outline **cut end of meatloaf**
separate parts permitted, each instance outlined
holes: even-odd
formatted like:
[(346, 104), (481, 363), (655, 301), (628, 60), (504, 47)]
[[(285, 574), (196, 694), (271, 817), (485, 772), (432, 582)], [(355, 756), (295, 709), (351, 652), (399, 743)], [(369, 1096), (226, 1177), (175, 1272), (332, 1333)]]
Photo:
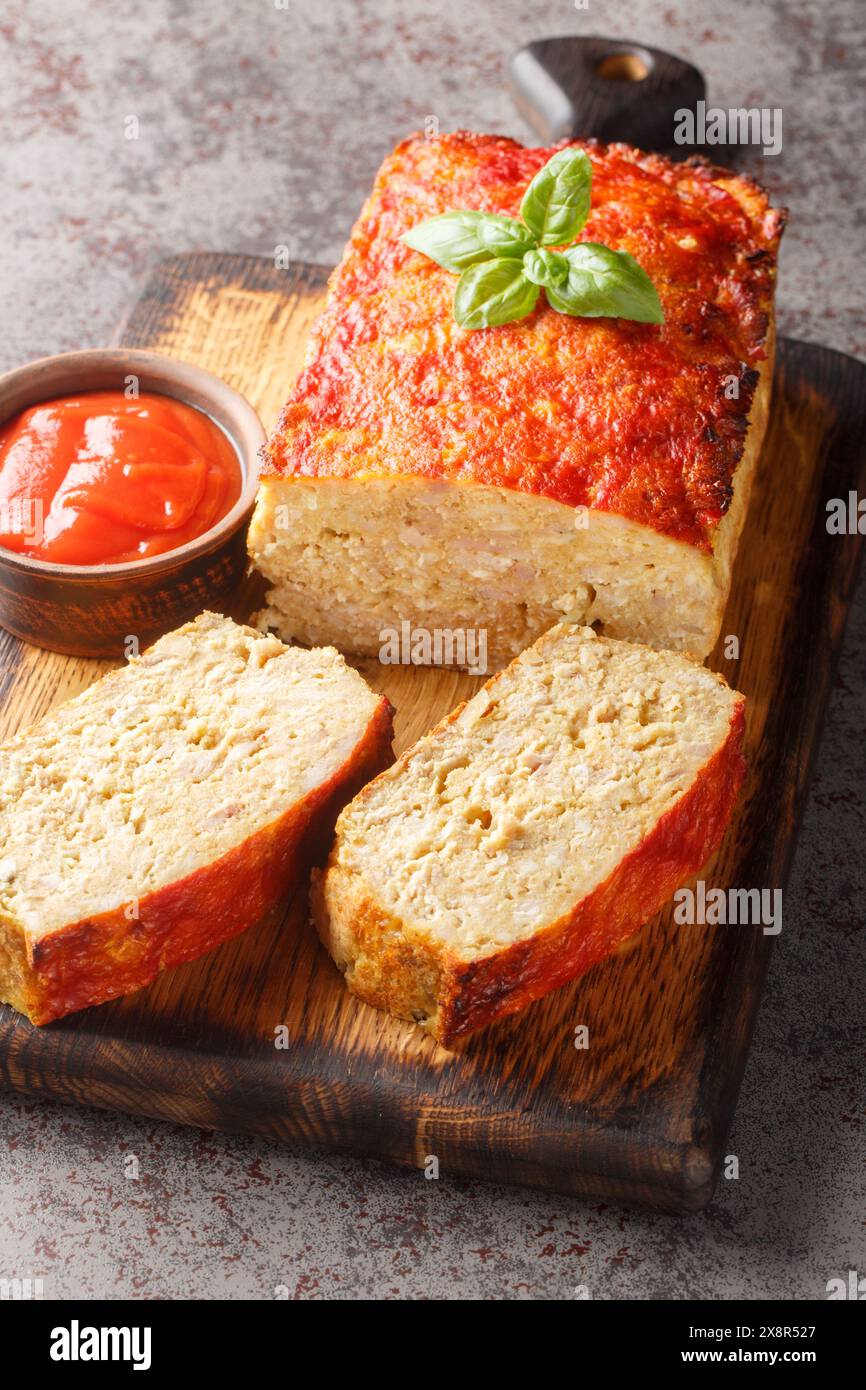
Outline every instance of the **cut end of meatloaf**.
[(405, 140), (384, 163), (330, 285), (327, 303), (311, 332), (306, 363), (266, 449), (260, 491), (249, 535), (250, 557), (271, 585), (261, 623), (289, 639), (332, 643), (370, 658), (402, 621), (432, 630), (485, 629), (493, 669), (564, 617), (596, 624), (613, 636), (706, 656), (717, 639), (768, 411), (773, 359), (773, 302), (777, 251), (784, 220), (756, 184), (727, 170), (664, 159), (623, 145), (576, 141), (593, 163), (593, 205), (582, 237), (632, 254), (657, 286), (665, 314), (664, 325), (561, 315), (541, 295), (533, 313), (521, 321), (470, 332), (453, 320), (455, 276), (401, 241), (403, 232), (432, 216), (458, 207), (517, 216), (524, 189), (555, 149), (529, 149), (503, 137), (459, 133)]
[(446, 1045), (583, 973), (642, 925), (708, 857), (724, 833), (743, 775), (741, 744), (744, 702), (721, 678), (686, 657), (600, 637), (592, 630), (563, 623), (549, 632), (359, 794), (341, 814), (327, 870), (313, 880), (313, 915), (323, 940), (354, 993), (375, 1006), (414, 1021)]
[(323, 816), (335, 811), (389, 759), (391, 709), (333, 649), (303, 650), (206, 612), (0, 747), (0, 997), (38, 1023), (140, 986), (166, 965), (192, 958), (254, 923), (292, 887)]
[[(256, 624), (286, 640), (312, 645), (327, 642), (364, 657), (379, 658), (405, 621), (416, 631), (472, 634), (472, 652), (483, 642), (487, 674), (499, 670), (553, 625), (565, 619), (600, 628), (605, 634), (706, 658), (718, 637), (729, 587), (737, 535), (745, 517), (747, 489), (763, 432), (764, 395), (755, 402), (763, 418), (738, 481), (737, 507), (726, 516), (716, 553), (708, 553), (610, 512), (575, 509), (558, 501), (466, 481), (445, 484), (416, 478), (348, 480), (300, 478), (264, 480), (249, 537), (257, 566), (272, 585)], [(454, 665), (466, 647), (453, 644)]]

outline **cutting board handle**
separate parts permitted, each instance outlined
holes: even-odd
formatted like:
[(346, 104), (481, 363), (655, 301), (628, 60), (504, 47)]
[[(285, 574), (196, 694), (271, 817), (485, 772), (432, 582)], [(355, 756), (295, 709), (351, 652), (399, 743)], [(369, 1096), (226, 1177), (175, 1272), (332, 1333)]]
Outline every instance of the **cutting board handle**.
[(561, 36), (534, 41), (514, 54), (510, 61), (511, 87), (518, 109), (546, 144), (565, 138), (594, 137), (604, 141), (622, 141), (655, 150), (674, 150), (675, 113), (681, 108), (693, 108), (706, 92), (704, 77), (697, 67), (670, 53), (626, 40), (595, 37)]

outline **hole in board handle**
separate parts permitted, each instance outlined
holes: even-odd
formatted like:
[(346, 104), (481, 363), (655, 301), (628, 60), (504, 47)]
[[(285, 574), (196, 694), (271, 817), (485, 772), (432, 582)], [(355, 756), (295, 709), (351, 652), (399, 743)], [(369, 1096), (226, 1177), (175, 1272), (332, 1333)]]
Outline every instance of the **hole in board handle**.
[(597, 63), (595, 71), (604, 80), (616, 82), (638, 82), (643, 80), (647, 77), (649, 69), (647, 63), (636, 54), (627, 52), (621, 52), (608, 55)]

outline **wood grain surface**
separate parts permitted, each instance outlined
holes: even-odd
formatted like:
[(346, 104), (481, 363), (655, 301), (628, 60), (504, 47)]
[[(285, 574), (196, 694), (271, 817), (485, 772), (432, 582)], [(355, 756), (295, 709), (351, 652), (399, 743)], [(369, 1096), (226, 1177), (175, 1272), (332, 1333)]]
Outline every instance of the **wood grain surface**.
[[(587, 976), (447, 1053), (417, 1030), (353, 1000), (307, 923), (303, 892), (282, 912), (202, 960), (166, 973), (146, 990), (38, 1029), (0, 1006), (0, 1083), (19, 1090), (212, 1128), (252, 1132), (298, 1145), (355, 1151), (418, 1166), (435, 1156), (441, 1173), (460, 1173), (677, 1210), (696, 1210), (711, 1200), (773, 940), (757, 927), (676, 926), (667, 910)], [(860, 538), (827, 535), (825, 500), (865, 488), (866, 367), (829, 350), (782, 339), (772, 417), (722, 633), (739, 637), (740, 659), (710, 661), (748, 696), (747, 786), (723, 848), (701, 875), (713, 887), (782, 888), (856, 569)], [(307, 326), (321, 303), (327, 271), (303, 264), (284, 271), (257, 259), (203, 253), (171, 259), (157, 269), (117, 341), (197, 361), (247, 394), (270, 427), (301, 361)], [(1, 730), (5, 735), (86, 686), (105, 666), (31, 649), (3, 633)], [(397, 749), (407, 745), (481, 683), (468, 675), (360, 663), (358, 669), (397, 706)], [(244, 619), (260, 600), (258, 584), (249, 580), (231, 610)], [(575, 1027), (589, 1027), (589, 1049), (574, 1047)]]

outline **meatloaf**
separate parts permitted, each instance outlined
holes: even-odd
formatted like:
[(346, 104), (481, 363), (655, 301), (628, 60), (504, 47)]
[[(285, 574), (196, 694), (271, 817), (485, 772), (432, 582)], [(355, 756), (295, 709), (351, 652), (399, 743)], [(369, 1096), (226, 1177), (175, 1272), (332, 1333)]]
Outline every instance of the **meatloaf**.
[(705, 862), (724, 832), (741, 783), (744, 700), (721, 679), (688, 657), (598, 636), (592, 629), (564, 624), (555, 627), (364, 789), (338, 818), (335, 844), (324, 874), (314, 874), (311, 906), (321, 936), (353, 992), (368, 1003), (415, 1022), (445, 1045), (519, 1008), (599, 963), (640, 926)]
[(475, 331), (458, 328), (453, 312), (456, 277), (399, 239), (411, 227), (446, 210), (471, 209), (517, 216), (525, 186), (557, 149), (527, 148), (505, 137), (460, 133), (407, 139), (385, 161), (330, 285), (326, 306), (311, 332), (305, 365), (266, 449), (261, 485), (250, 534), (250, 554), (271, 587), (261, 621), (285, 637), (375, 656), (387, 633), (408, 619), (415, 628), (486, 631), (490, 670), (498, 668), (561, 618), (600, 626), (613, 636), (706, 656), (717, 638), (767, 415), (773, 363), (773, 302), (777, 249), (784, 219), (753, 181), (700, 162), (679, 163), (623, 145), (576, 141), (593, 163), (592, 204), (581, 238), (631, 253), (657, 286), (666, 319), (662, 326), (619, 319), (569, 317), (544, 302), (522, 321)]
[(255, 923), (291, 889), (341, 805), (390, 760), (391, 709), (333, 649), (303, 651), (207, 612), (0, 747), (0, 998), (39, 1024), (138, 988), (166, 967), (195, 958)]

